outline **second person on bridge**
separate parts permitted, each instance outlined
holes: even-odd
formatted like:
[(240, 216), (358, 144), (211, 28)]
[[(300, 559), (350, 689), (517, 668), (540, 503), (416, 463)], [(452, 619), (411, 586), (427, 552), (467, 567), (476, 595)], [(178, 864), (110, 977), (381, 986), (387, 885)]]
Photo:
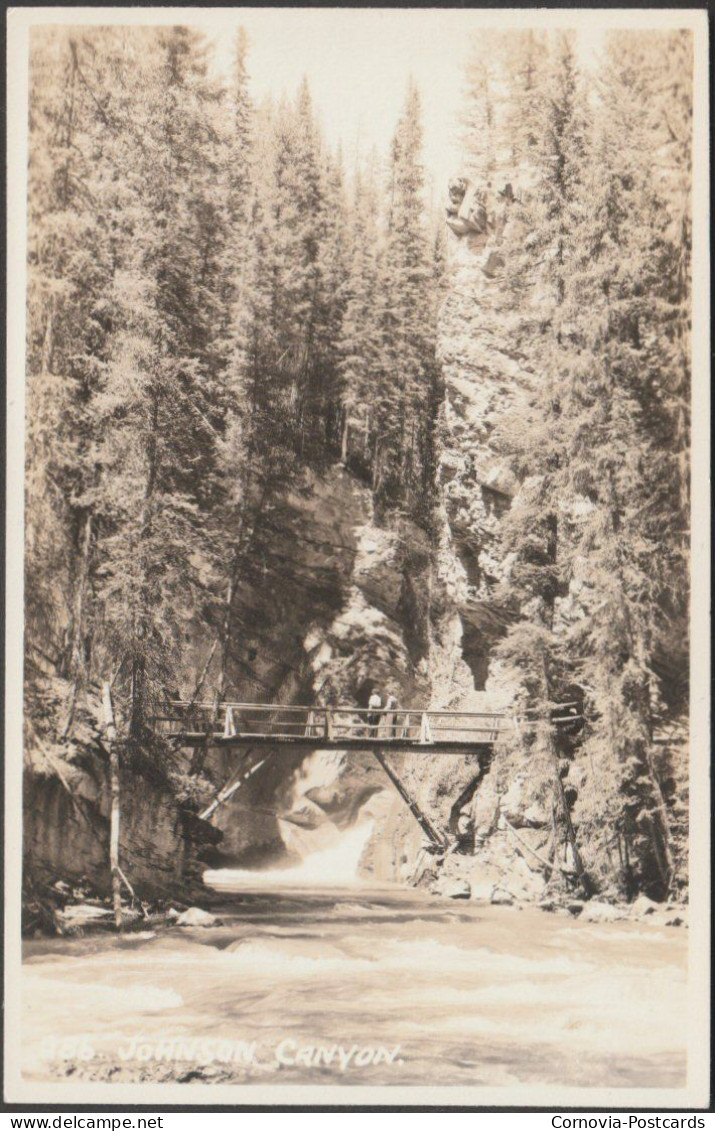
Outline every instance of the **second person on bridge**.
[(377, 688), (374, 688), (370, 696), (368, 703), (368, 708), (367, 721), (370, 735), (376, 737), (381, 718), (382, 701), (381, 696)]

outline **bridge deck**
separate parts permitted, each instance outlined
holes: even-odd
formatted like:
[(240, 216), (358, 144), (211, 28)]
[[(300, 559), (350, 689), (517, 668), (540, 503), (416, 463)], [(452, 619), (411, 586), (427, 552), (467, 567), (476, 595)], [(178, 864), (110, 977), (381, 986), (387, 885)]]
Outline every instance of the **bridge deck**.
[[(327, 740), (302, 736), (296, 737), (241, 733), (227, 737), (221, 733), (213, 733), (208, 736), (213, 744), (224, 747), (272, 747), (303, 748), (307, 751), (332, 747), (348, 750), (359, 750), (388, 749), (392, 751), (412, 751), (419, 754), (450, 753), (459, 754), (478, 749), (490, 749), (495, 740), (485, 738), (476, 740), (472, 739), (459, 741), (437, 740), (423, 744), (413, 740), (401, 739), (358, 737)], [(206, 740), (206, 732), (187, 732), (178, 733), (183, 745), (190, 746), (198, 745)]]

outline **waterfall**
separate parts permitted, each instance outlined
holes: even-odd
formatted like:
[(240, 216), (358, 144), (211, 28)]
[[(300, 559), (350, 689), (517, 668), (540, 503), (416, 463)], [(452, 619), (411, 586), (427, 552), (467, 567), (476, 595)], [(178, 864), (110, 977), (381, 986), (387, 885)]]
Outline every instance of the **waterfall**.
[(365, 821), (341, 833), (336, 828), (334, 835), (325, 846), (306, 855), (299, 864), (292, 868), (257, 871), (234, 869), (224, 869), (206, 872), (203, 877), (205, 884), (217, 890), (238, 890), (242, 888), (307, 887), (357, 885), (361, 883), (358, 872), (360, 859), (373, 829), (373, 821)]

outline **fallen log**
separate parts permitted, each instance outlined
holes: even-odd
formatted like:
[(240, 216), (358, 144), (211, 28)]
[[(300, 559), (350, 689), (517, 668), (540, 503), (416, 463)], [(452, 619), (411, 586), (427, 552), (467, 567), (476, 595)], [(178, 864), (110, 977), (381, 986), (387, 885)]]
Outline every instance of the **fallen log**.
[(519, 836), (515, 829), (502, 813), (501, 817), (506, 827), (512, 834), (517, 843), (533, 855), (541, 864), (551, 872), (556, 868), (565, 875), (573, 878), (574, 872), (558, 864), (549, 861), (532, 848), (525, 840)]

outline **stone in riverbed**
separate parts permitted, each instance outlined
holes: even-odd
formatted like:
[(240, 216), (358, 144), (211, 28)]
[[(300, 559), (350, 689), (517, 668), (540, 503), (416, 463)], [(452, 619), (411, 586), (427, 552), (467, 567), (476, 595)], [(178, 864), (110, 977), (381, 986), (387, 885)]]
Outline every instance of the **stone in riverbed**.
[(457, 899), (469, 899), (471, 894), (470, 884), (465, 880), (457, 878), (441, 877), (433, 888), (432, 892), (446, 898)]
[(57, 913), (61, 923), (68, 926), (77, 927), (99, 920), (112, 917), (113, 913), (112, 908), (104, 908), (87, 904), (76, 904), (67, 906), (65, 910)]
[(633, 902), (630, 907), (630, 914), (635, 918), (639, 918), (663, 910), (662, 906), (641, 893)]
[(495, 888), (494, 884), (491, 880), (483, 881), (473, 882), (471, 886), (471, 899), (482, 902), (490, 902)]
[(509, 906), (514, 904), (515, 900), (513, 895), (504, 889), (496, 887), (492, 893), (490, 901), (492, 904)]
[(665, 919), (665, 926), (672, 926), (677, 927), (684, 926), (688, 927), (687, 918), (683, 913), (679, 915), (672, 915)]
[(624, 919), (626, 915), (623, 909), (613, 905), (591, 900), (589, 903), (585, 904), (580, 917), (582, 921), (596, 923), (609, 922)]
[(176, 921), (176, 926), (193, 927), (203, 927), (207, 928), (221, 925), (221, 920), (212, 914), (197, 907), (192, 907), (179, 915)]

